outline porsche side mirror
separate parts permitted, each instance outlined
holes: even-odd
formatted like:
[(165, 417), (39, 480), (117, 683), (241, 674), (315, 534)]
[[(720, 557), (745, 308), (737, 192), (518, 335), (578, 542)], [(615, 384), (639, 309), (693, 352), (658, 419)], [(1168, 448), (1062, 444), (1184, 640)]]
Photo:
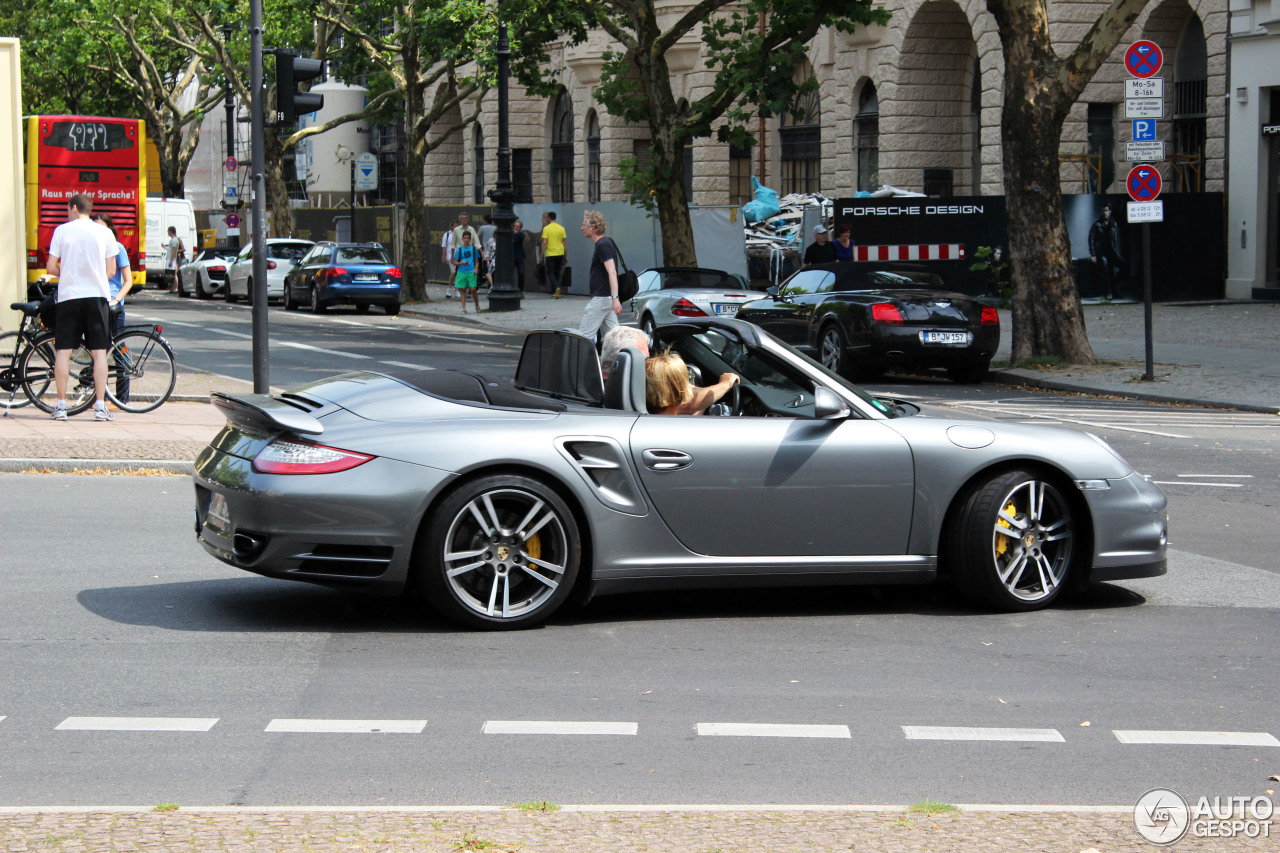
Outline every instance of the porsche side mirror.
[(815, 389), (814, 400), (814, 416), (818, 419), (834, 419), (847, 417), (850, 413), (849, 407), (829, 388), (820, 386)]
[(775, 299), (779, 298), (780, 292), (778, 285), (771, 285), (765, 291), (768, 296)]

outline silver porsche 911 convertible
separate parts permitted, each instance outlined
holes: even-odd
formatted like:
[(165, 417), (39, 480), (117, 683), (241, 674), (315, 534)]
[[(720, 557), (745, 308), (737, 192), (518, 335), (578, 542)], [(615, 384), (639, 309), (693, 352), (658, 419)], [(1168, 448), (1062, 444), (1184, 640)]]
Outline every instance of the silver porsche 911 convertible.
[(528, 627), (547, 619), (566, 601), (631, 590), (694, 587), (923, 583), (949, 575), (978, 606), (1011, 611), (1043, 609), (1068, 585), (1161, 575), (1166, 570), (1167, 499), (1098, 436), (1067, 429), (966, 419), (945, 410), (871, 396), (756, 327), (733, 319), (706, 319), (657, 328), (659, 343), (682, 355), (693, 381), (706, 386), (728, 371), (743, 381), (704, 416), (655, 415), (646, 411), (644, 357), (625, 349), (603, 377), (591, 342), (567, 332), (534, 332), (525, 341), (514, 380), (439, 370), (346, 373), (275, 396), (215, 393), (228, 422), (195, 463), (196, 533), (204, 548), (227, 564), (263, 575), (383, 593), (413, 592), (458, 624), (489, 629)]

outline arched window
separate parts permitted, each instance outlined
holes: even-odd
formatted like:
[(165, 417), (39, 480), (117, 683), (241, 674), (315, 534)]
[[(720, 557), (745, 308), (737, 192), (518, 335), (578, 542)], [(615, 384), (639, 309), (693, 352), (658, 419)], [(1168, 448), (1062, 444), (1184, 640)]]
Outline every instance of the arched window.
[(567, 91), (562, 91), (557, 98), (553, 114), (551, 156), (551, 202), (556, 203), (574, 202), (573, 184), (574, 180), (574, 119), (572, 101)]
[(600, 201), (601, 197), (600, 131), (599, 120), (594, 110), (589, 113), (587, 128), (587, 163), (588, 169), (587, 186), (588, 202), (594, 203)]
[(1207, 52), (1203, 26), (1196, 14), (1190, 14), (1179, 38), (1174, 69), (1173, 150), (1174, 170), (1178, 180), (1175, 190), (1197, 192), (1203, 190), (1203, 168), (1207, 130)]
[[(816, 88), (798, 96), (794, 106), (798, 116), (789, 111), (782, 113), (779, 130), (782, 168), (781, 183), (781, 194), (818, 192), (820, 187), (821, 159), (821, 123), (819, 94)], [(812, 67), (806, 62), (796, 73), (795, 82), (802, 84), (813, 78)]]
[(473, 202), (478, 205), (485, 203), (484, 149), (483, 131), (480, 125), (476, 124), (474, 131), (474, 143)]
[(861, 90), (858, 101), (858, 108), (854, 121), (855, 150), (857, 161), (857, 187), (859, 191), (873, 192), (879, 189), (878, 156), (878, 121), (879, 117), (877, 92), (875, 87), (869, 80)]
[(982, 88), (980, 59), (975, 57), (973, 63), (970, 103), (970, 175), (971, 193), (975, 196), (981, 195), (981, 173), (982, 157), (981, 130)]

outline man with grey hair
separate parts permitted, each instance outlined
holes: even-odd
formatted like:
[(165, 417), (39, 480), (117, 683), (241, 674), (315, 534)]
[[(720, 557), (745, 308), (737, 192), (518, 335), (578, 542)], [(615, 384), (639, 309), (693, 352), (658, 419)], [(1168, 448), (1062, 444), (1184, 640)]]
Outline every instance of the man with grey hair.
[(646, 358), (650, 355), (649, 340), (643, 331), (633, 326), (618, 326), (604, 336), (600, 358), (601, 369), (603, 378), (607, 379), (611, 368), (619, 352), (625, 348), (633, 348), (639, 350)]
[(584, 214), (581, 233), (595, 244), (589, 274), (590, 297), (577, 333), (596, 342), (602, 333), (606, 335), (620, 324), (618, 318), (622, 311), (618, 285), (619, 255), (616, 245), (612, 239), (605, 236), (606, 224), (604, 216), (600, 212), (588, 210)]

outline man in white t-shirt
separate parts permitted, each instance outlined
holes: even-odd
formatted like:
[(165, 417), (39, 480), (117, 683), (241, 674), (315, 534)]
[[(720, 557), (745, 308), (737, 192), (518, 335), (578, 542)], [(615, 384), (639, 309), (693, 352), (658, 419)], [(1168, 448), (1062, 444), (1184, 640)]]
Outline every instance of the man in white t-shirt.
[(458, 221), (454, 220), (442, 236), (441, 244), (442, 252), (442, 260), (449, 267), (450, 273), (446, 293), (446, 299), (451, 298), (456, 274), (456, 265), (452, 258), (453, 240), (453, 231), (458, 225)]
[(114, 418), (106, 408), (105, 399), (107, 373), (106, 350), (110, 342), (108, 321), (109, 279), (116, 271), (116, 245), (110, 231), (91, 221), (92, 201), (86, 194), (75, 194), (68, 200), (68, 221), (55, 229), (50, 245), (47, 272), (59, 278), (55, 335), (55, 385), (57, 397), (53, 420), (67, 420), (66, 401), (71, 353), (82, 341), (92, 354), (95, 391), (95, 420), (110, 421)]

